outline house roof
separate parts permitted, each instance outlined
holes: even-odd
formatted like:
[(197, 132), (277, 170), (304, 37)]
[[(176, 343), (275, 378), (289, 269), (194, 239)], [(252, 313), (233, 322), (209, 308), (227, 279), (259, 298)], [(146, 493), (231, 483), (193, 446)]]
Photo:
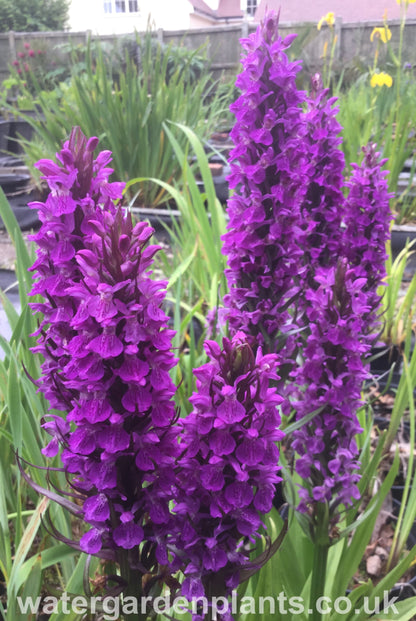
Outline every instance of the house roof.
[(214, 10), (205, 3), (204, 0), (189, 0), (195, 12), (202, 13), (214, 19), (215, 19), (215, 10)]
[[(255, 21), (262, 21), (267, 10), (280, 11), (280, 22), (317, 22), (329, 12), (333, 12), (336, 17), (340, 17), (344, 23), (364, 21), (370, 21), (383, 22), (383, 12), (387, 11), (387, 20), (400, 19), (400, 7), (395, 0), (316, 0), (312, 1), (298, 0), (260, 0), (254, 17)], [(407, 15), (409, 19), (416, 19), (416, 4), (408, 4)]]
[(240, 6), (240, 0), (220, 0), (219, 5), (217, 10), (217, 14), (220, 19), (229, 18), (242, 18), (244, 14)]
[(189, 0), (195, 12), (201, 14), (205, 15), (216, 21), (219, 20), (224, 20), (242, 18), (244, 14), (240, 7), (240, 0), (219, 0), (219, 4), (217, 10), (213, 9), (204, 2), (204, 0)]

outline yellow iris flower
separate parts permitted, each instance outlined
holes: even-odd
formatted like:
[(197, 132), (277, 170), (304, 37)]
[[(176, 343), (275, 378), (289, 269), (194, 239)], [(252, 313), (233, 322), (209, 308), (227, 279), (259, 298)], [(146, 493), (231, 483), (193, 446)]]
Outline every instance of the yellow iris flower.
[(326, 24), (331, 27), (334, 25), (335, 21), (335, 15), (333, 12), (329, 12), (324, 16), (322, 17), (318, 23), (317, 28), (319, 30), (321, 30), (322, 26)]
[(377, 86), (381, 87), (385, 85), (389, 88), (393, 85), (393, 81), (392, 77), (388, 74), (384, 72), (379, 72), (381, 73), (375, 73), (371, 78), (371, 87), (374, 88)]
[(376, 37), (381, 39), (382, 43), (386, 43), (391, 39), (392, 35), (391, 30), (386, 26), (382, 27), (375, 27), (372, 32), (370, 36), (370, 41), (372, 42)]

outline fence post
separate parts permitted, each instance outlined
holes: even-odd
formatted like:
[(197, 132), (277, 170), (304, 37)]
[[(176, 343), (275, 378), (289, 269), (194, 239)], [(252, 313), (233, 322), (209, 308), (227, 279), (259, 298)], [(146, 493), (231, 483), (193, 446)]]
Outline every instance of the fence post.
[(10, 31), (9, 34), (9, 58), (10, 62), (16, 61), (17, 59), (15, 36), (15, 35), (14, 31)]
[(249, 29), (249, 25), (247, 19), (243, 19), (241, 27), (242, 31), (242, 36), (243, 38), (247, 38), (248, 37)]
[(335, 34), (336, 40), (334, 53), (334, 57), (336, 61), (340, 61), (341, 59), (341, 52), (342, 46), (341, 48), (342, 30), (342, 17), (336, 17), (335, 24)]

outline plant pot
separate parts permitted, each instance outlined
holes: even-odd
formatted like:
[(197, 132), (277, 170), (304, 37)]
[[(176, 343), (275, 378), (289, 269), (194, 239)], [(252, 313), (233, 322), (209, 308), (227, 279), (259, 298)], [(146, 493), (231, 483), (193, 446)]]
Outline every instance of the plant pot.
[(30, 179), (29, 175), (16, 174), (6, 173), (0, 173), (0, 186), (7, 197), (8, 196), (17, 194), (25, 191), (29, 183)]
[(215, 152), (219, 153), (223, 161), (228, 159), (230, 152), (235, 146), (229, 135), (229, 132), (217, 132), (212, 134), (206, 145), (206, 152), (210, 153)]
[[(394, 260), (405, 247), (407, 242), (411, 242), (416, 240), (416, 225), (408, 224), (406, 225), (393, 225), (391, 233), (391, 241), (392, 259)], [(409, 256), (405, 269), (404, 278), (410, 280), (416, 272), (416, 242), (414, 245), (414, 253)]]
[(402, 355), (400, 347), (395, 345), (390, 347), (384, 344), (381, 345), (373, 346), (371, 353), (370, 372), (381, 388), (397, 388), (400, 380), (402, 360)]
[[(416, 575), (411, 578), (394, 586), (389, 593), (389, 597), (397, 597), (399, 601), (412, 597), (416, 594)], [(403, 485), (394, 485), (391, 490), (393, 503), (393, 515), (398, 516), (400, 510), (404, 487)], [(410, 531), (407, 541), (407, 548), (410, 549), (416, 544), (416, 522), (414, 522)]]
[(22, 138), (29, 141), (32, 139), (34, 131), (31, 125), (25, 120), (17, 118), (9, 121), (10, 125), (10, 131), (8, 145), (8, 151), (15, 155), (22, 155), (24, 151), (18, 140)]
[(0, 154), (7, 153), (8, 147), (9, 136), (10, 128), (10, 124), (8, 120), (1, 120), (0, 123)]
[[(210, 159), (210, 165), (216, 196), (223, 206), (227, 203), (229, 196), (229, 187), (228, 183), (226, 179), (230, 171), (229, 166), (225, 165), (219, 161)], [(204, 185), (202, 180), (197, 180), (197, 184), (201, 192), (205, 191), (204, 190)]]
[(171, 209), (166, 206), (165, 208), (149, 207), (132, 207), (131, 211), (139, 221), (148, 221), (150, 225), (155, 231), (155, 236), (160, 240), (170, 241), (170, 236), (169, 231), (174, 226), (173, 222), (180, 220), (180, 212), (175, 209)]
[[(17, 196), (8, 198), (9, 203), (16, 218), (19, 225), (20, 229), (24, 231), (29, 230), (36, 230), (40, 225), (37, 210), (28, 207), (29, 202), (39, 199), (38, 191), (34, 191), (29, 193), (23, 193)], [(0, 217), (0, 229), (5, 229), (3, 222)]]

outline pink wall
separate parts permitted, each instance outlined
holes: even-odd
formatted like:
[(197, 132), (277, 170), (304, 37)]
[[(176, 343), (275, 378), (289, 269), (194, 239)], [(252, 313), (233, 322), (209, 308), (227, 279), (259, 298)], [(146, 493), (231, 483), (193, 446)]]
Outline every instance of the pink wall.
[[(387, 10), (387, 14), (388, 20), (400, 19), (400, 7), (395, 0), (261, 0), (256, 13), (256, 21), (262, 18), (266, 8), (277, 10), (280, 8), (281, 13), (281, 22), (304, 21), (318, 22), (327, 12), (334, 12), (336, 17), (341, 17), (344, 23), (362, 21), (382, 21), (384, 11)], [(416, 19), (416, 3), (408, 5), (408, 19)]]

